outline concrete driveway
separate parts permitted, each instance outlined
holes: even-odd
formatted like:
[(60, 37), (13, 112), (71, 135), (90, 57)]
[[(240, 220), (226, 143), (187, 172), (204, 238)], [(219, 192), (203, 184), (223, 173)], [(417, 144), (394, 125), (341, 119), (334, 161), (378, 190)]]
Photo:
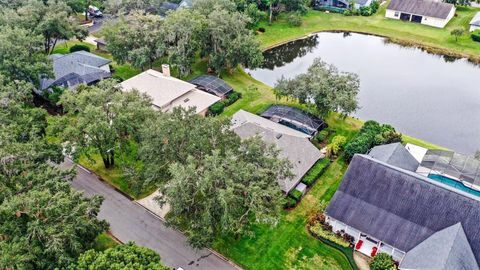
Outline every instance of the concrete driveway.
[[(139, 245), (153, 249), (160, 255), (164, 264), (175, 269), (181, 267), (186, 270), (191, 269), (220, 270), (239, 269), (235, 266), (206, 249), (200, 250), (195, 250), (189, 246), (184, 235), (177, 231), (167, 227), (161, 220), (141, 206), (135, 203), (105, 183), (99, 180), (96, 176), (77, 166), (77, 175), (72, 184), (75, 189), (82, 191), (88, 196), (96, 194), (103, 196), (105, 199), (101, 207), (99, 218), (105, 220), (110, 223), (110, 230), (112, 234), (122, 242), (134, 241)], [(60, 166), (63, 168), (71, 168), (74, 164), (68, 160)]]

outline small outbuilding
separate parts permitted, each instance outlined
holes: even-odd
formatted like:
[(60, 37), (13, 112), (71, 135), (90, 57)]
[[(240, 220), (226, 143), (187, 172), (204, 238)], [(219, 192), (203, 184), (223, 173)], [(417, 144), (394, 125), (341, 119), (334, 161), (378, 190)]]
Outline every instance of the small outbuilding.
[(455, 7), (453, 4), (445, 3), (440, 1), (426, 0), (392, 0), (388, 6), (386, 12), (385, 17), (393, 19), (418, 23), (440, 28), (444, 28), (447, 24), (455, 15)]
[(472, 32), (478, 29), (480, 29), (480, 12), (477, 12), (475, 16), (474, 16), (470, 22), (470, 26), (469, 31)]
[(233, 91), (233, 88), (230, 86), (223, 80), (215, 76), (205, 75), (201, 75), (191, 80), (190, 83), (191, 83), (197, 86), (197, 88), (208, 93), (215, 95), (223, 99), (230, 93)]
[(275, 122), (289, 127), (304, 133), (311, 137), (315, 136), (317, 132), (323, 129), (327, 126), (325, 122), (321, 119), (308, 113), (296, 108), (285, 105), (271, 105), (266, 111), (261, 114), (261, 116)]
[(96, 47), (97, 45), (97, 50), (102, 51), (107, 51), (107, 47), (106, 49), (107, 44), (104, 38), (103, 37), (101, 38), (95, 39)]

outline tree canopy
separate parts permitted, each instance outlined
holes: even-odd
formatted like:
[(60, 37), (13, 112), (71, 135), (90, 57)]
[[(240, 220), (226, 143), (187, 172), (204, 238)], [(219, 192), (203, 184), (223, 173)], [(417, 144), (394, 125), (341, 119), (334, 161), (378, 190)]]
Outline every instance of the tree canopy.
[(127, 244), (121, 245), (99, 252), (94, 250), (90, 250), (81, 255), (78, 259), (76, 263), (72, 264), (68, 269), (75, 270), (89, 270), (93, 269), (98, 270), (130, 270), (134, 269), (139, 270), (168, 270), (169, 268), (161, 264), (159, 255), (152, 250), (144, 247), (137, 246), (132, 242), (128, 242)]
[(110, 168), (114, 166), (115, 162), (115, 154), (117, 151), (121, 152), (126, 144), (130, 140), (135, 140), (135, 136), (143, 125), (145, 120), (150, 118), (154, 112), (151, 106), (151, 99), (145, 95), (141, 95), (138, 91), (123, 92), (117, 88), (117, 82), (114, 80), (105, 80), (94, 86), (84, 86), (80, 87), (75, 91), (67, 91), (61, 97), (60, 103), (68, 114), (58, 118), (54, 126), (52, 126), (52, 134), (58, 134), (66, 144), (67, 151), (77, 157), (83, 154), (92, 159), (92, 154), (97, 154), (101, 156), (106, 168)]
[(279, 151), (272, 145), (266, 145), (259, 137), (244, 141), (237, 149), (230, 149), (222, 154), (219, 150), (215, 150), (211, 153), (200, 158), (189, 156), (184, 164), (176, 163), (169, 166), (171, 177), (170, 181), (160, 189), (162, 195), (159, 199), (160, 203), (168, 203), (170, 207), (170, 224), (178, 226), (188, 226), (187, 233), (190, 244), (195, 247), (204, 247), (210, 245), (218, 235), (233, 234), (238, 235), (250, 232), (249, 225), (253, 223), (258, 223), (274, 225), (278, 222), (283, 206), (284, 198), (276, 180), (291, 177), (289, 162), (279, 157)]
[(51, 163), (60, 163), (63, 159), (60, 145), (48, 142), (45, 137), (46, 119), (46, 112), (42, 109), (32, 109), (12, 99), (1, 103), (0, 118), (0, 269), (50, 269), (67, 266), (81, 253), (90, 248), (96, 236), (107, 228), (107, 224), (96, 219), (102, 201), (100, 197), (85, 198), (82, 193), (73, 191), (69, 183), (74, 177), (74, 170), (61, 171)]
[(274, 90), (277, 97), (287, 97), (297, 99), (300, 103), (309, 105), (314, 107), (320, 115), (324, 116), (330, 112), (338, 112), (346, 115), (355, 111), (358, 107), (357, 96), (360, 86), (358, 75), (351, 73), (341, 72), (334, 66), (323, 62), (320, 58), (316, 58), (313, 63), (308, 69), (306, 73), (301, 74), (291, 79), (283, 77), (277, 81)]

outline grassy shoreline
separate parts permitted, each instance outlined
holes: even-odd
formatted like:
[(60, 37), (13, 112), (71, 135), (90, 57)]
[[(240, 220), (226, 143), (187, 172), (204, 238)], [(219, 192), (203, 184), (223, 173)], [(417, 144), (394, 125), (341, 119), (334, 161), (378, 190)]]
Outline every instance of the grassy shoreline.
[[(468, 32), (468, 24), (471, 19), (480, 8), (466, 7), (457, 7), (456, 15), (444, 29), (435, 28), (429, 26), (385, 18), (384, 15), (388, 2), (380, 7), (377, 13), (369, 17), (355, 16), (345, 16), (341, 14), (328, 13), (311, 10), (303, 17), (304, 21), (301, 27), (295, 27), (289, 26), (284, 16), (280, 16), (278, 20), (271, 25), (265, 22), (261, 23), (259, 26), (265, 28), (266, 32), (258, 35), (262, 48), (267, 49), (321, 32), (351, 32), (378, 36), (386, 38), (388, 41), (402, 45), (420, 48), (434, 54), (439, 54), (457, 57), (466, 58), (475, 63), (480, 63), (480, 43), (472, 41)], [(450, 31), (457, 28), (461, 28), (467, 31), (457, 41), (450, 35)]]

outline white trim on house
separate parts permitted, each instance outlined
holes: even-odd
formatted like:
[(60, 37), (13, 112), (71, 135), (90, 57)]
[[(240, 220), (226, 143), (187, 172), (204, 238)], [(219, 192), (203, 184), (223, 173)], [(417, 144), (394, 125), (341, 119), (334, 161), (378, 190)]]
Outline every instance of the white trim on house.
[(409, 14), (410, 16), (410, 22), (414, 15), (417, 16), (421, 16), (422, 18), (421, 22), (419, 23), (426, 25), (439, 28), (444, 28), (453, 17), (455, 14), (456, 9), (457, 8), (453, 7), (448, 15), (445, 19), (433, 17), (426, 16), (419, 14), (413, 14), (405, 12), (389, 9), (386, 10), (385, 17), (387, 18), (400, 20), (401, 14)]
[[(370, 257), (371, 255), (372, 247), (376, 245), (365, 238), (368, 238), (374, 240), (375, 238), (357, 229), (331, 217), (326, 214), (326, 220), (332, 227), (332, 232), (342, 231), (354, 237), (354, 245), (356, 246), (357, 242), (360, 240), (364, 241), (364, 243), (370, 244), (368, 248), (363, 247), (356, 251), (358, 251)], [(379, 239), (376, 239), (377, 254), (381, 252), (386, 253), (392, 256), (395, 261), (401, 262), (404, 257), (406, 252), (396, 248), (389, 244), (385, 243)]]

